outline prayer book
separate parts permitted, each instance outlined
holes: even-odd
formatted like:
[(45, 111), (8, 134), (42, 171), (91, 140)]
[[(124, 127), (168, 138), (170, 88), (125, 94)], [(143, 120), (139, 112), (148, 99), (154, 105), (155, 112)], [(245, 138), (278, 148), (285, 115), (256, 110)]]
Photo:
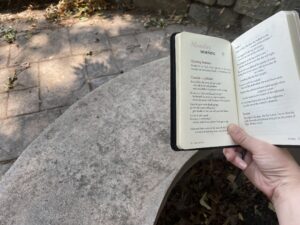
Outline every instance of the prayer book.
[(227, 126), (231, 123), (238, 124), (249, 134), (270, 143), (280, 146), (300, 146), (300, 140), (300, 21), (297, 11), (281, 11), (260, 23), (237, 38), (232, 42), (220, 38), (186, 32), (176, 33), (171, 36), (171, 147), (175, 150), (191, 150), (235, 146), (235, 144), (227, 132)]

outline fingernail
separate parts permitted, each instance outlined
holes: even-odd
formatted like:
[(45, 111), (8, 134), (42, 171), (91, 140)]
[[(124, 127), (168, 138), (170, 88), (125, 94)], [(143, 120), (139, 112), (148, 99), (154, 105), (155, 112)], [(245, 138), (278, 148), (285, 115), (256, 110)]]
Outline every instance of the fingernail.
[(227, 152), (226, 148), (224, 148), (223, 151), (223, 153), (225, 156), (226, 157), (228, 153)]
[(240, 168), (243, 170), (246, 169), (247, 165), (246, 162), (245, 162), (241, 160), (242, 161), (239, 161)]
[(238, 126), (234, 124), (229, 124), (227, 128), (227, 130), (230, 134), (231, 133), (235, 132), (238, 128)]

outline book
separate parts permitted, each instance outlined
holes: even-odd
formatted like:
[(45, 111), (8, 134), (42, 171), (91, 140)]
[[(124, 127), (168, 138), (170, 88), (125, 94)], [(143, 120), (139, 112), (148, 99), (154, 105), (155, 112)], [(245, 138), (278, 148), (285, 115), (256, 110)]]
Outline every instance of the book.
[(281, 11), (252, 28), (237, 38), (231, 43), (225, 39), (186, 32), (176, 33), (171, 36), (171, 147), (175, 150), (187, 150), (206, 149), (220, 147), (236, 146), (227, 132), (227, 126), (231, 123), (237, 124), (251, 135), (278, 146), (300, 146), (300, 21), (297, 12), (291, 11)]

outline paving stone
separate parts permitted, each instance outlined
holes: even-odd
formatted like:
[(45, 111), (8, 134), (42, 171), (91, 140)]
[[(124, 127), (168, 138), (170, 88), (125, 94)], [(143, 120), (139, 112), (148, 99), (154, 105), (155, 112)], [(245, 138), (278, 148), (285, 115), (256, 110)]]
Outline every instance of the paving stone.
[(90, 79), (90, 83), (92, 90), (93, 90), (104, 84), (113, 79), (117, 77), (118, 76), (120, 75), (110, 75), (108, 76), (104, 76), (91, 80)]
[(7, 105), (8, 93), (0, 93), (0, 119), (6, 118), (7, 114)]
[(70, 40), (72, 52), (74, 54), (85, 54), (90, 52), (90, 51), (94, 52), (98, 52), (100, 51), (109, 49), (109, 45), (108, 40), (106, 36), (105, 31), (100, 25), (96, 24), (92, 24), (92, 26), (88, 21), (86, 22), (76, 23), (76, 24), (72, 26), (69, 30)]
[(10, 56), (10, 65), (15, 65), (20, 64), (24, 62), (36, 62), (43, 59), (49, 59), (56, 58), (72, 54), (71, 51), (68, 36), (68, 32), (66, 28), (60, 28), (62, 29), (46, 30), (37, 31), (34, 33), (29, 32), (17, 35), (17, 39), (15, 44), (11, 45)]
[(258, 19), (263, 20), (272, 15), (279, 9), (280, 5), (280, 1), (276, 0), (259, 0), (261, 1), (255, 0), (246, 0), (248, 1), (242, 0), (237, 0), (235, 6), (234, 5), (234, 10), (238, 13), (249, 16), (255, 19)]
[(196, 2), (200, 2), (204, 4), (210, 5), (214, 5), (216, 2), (216, 0), (195, 0)]
[(110, 37), (112, 37), (131, 34), (139, 33), (145, 31), (145, 28), (141, 22), (141, 18), (137, 16), (138, 17), (132, 16), (134, 15), (124, 14), (121, 15), (119, 14), (115, 15), (109, 15), (105, 17), (102, 18), (102, 21), (101, 26), (106, 32)]
[(8, 45), (4, 46), (0, 46), (0, 68), (4, 67), (6, 66), (8, 62), (9, 50), (10, 46)]
[(4, 175), (13, 164), (13, 162), (10, 162), (6, 163), (0, 163), (0, 182), (3, 175)]
[(10, 118), (4, 120), (0, 120), (0, 161), (13, 159), (19, 156), (22, 152), (38, 135), (62, 113), (61, 109), (54, 109), (22, 116)]
[(120, 69), (118, 69), (116, 62), (111, 51), (106, 51), (95, 55), (89, 56), (86, 57), (85, 60), (87, 71), (88, 78), (91, 79), (96, 78), (100, 76), (109, 75), (120, 73)]
[(0, 88), (0, 92), (4, 92), (8, 90), (7, 89), (8, 77), (13, 77), (16, 71), (18, 80), (14, 83), (15, 85), (13, 90), (19, 90), (26, 89), (38, 86), (38, 64), (36, 63), (32, 63), (29, 68), (25, 69), (22, 69), (25, 67), (17, 67), (4, 69), (0, 70), (0, 84), (1, 84)]
[(0, 47), (4, 47), (8, 45), (8, 43), (3, 39), (5, 38), (0, 38)]
[(33, 88), (24, 90), (16, 91), (11, 91), (9, 92), (7, 108), (7, 115), (8, 117), (20, 115), (28, 113), (31, 113), (39, 111), (39, 102), (40, 104), (39, 95), (39, 88)]
[(120, 69), (120, 70), (127, 71), (140, 65), (144, 63), (143, 54), (143, 50), (142, 52), (141, 46), (138, 42), (138, 41), (134, 35), (126, 35), (128, 36), (123, 36), (115, 37), (110, 39), (111, 44), (113, 53), (116, 59), (117, 64)]
[(7, 86), (8, 82), (8, 77), (13, 77), (14, 75), (15, 70), (12, 68), (8, 69), (4, 68), (6, 69), (1, 69), (0, 72), (0, 93), (7, 92), (8, 88)]
[(60, 117), (28, 147), (14, 164), (12, 168), (4, 175), (0, 183), (0, 217), (1, 225), (44, 225), (49, 224), (96, 225), (153, 225), (166, 196), (174, 183), (195, 163), (206, 156), (211, 151), (198, 151), (176, 152), (171, 149), (169, 141), (169, 110), (170, 72), (169, 57), (135, 69), (122, 75), (97, 89), (76, 103)]
[(169, 45), (167, 39), (166, 34), (164, 30), (159, 30), (161, 31), (156, 31), (143, 33), (136, 35), (136, 39), (138, 40), (139, 47), (140, 47), (143, 53), (143, 57), (146, 63), (147, 62), (152, 61), (168, 54), (169, 52)]
[(80, 98), (82, 96), (89, 92), (88, 86), (85, 83), (85, 79), (86, 73), (85, 69), (84, 56), (74, 56), (76, 57), (71, 57), (53, 60), (45, 62), (40, 63), (40, 94), (42, 103), (41, 104), (41, 109), (47, 109), (56, 107), (61, 106), (70, 105)]

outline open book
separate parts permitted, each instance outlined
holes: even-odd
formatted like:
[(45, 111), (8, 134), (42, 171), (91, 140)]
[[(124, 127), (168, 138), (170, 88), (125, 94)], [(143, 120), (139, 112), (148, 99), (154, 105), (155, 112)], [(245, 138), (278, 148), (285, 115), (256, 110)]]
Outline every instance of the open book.
[(251, 135), (276, 145), (283, 146), (291, 146), (300, 145), (300, 23), (298, 14), (293, 11), (281, 11), (257, 25), (236, 39), (231, 43), (224, 39), (186, 32), (173, 34), (171, 38), (171, 145), (174, 150), (187, 150), (205, 148), (231, 146), (236, 145), (227, 133), (227, 126), (231, 123), (236, 123)]

